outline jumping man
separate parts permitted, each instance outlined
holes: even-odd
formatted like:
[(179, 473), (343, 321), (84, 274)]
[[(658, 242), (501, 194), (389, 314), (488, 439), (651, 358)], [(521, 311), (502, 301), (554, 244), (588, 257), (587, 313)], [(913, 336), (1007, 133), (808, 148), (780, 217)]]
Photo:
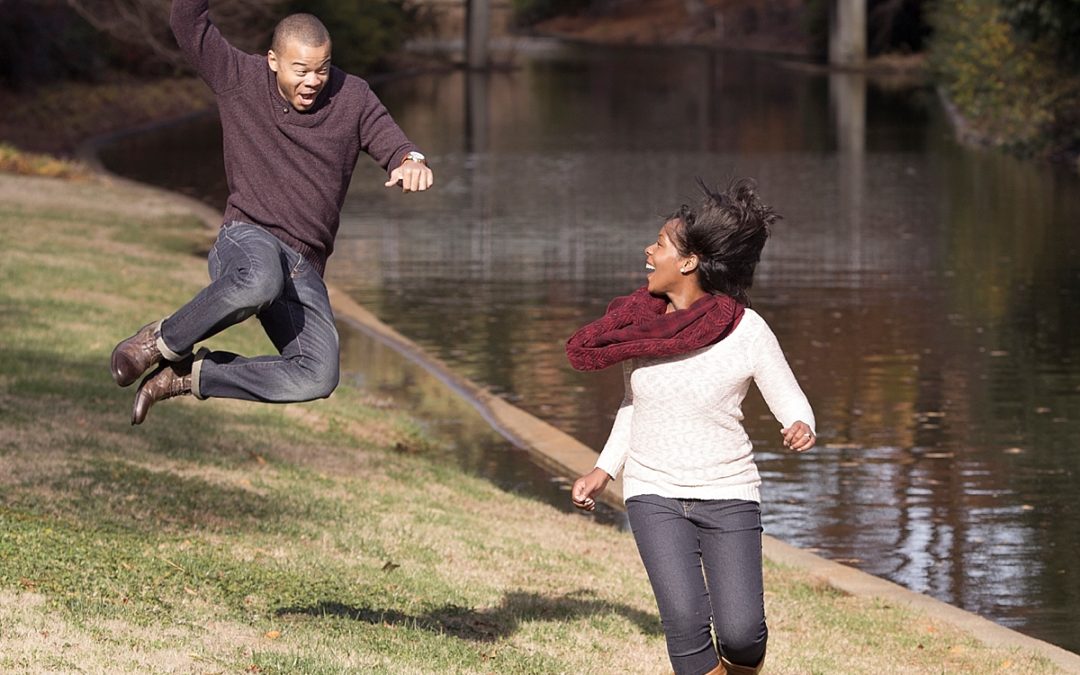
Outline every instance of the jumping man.
[[(404, 193), (427, 190), (434, 183), (431, 169), (364, 80), (331, 66), (331, 39), (324, 25), (313, 15), (295, 13), (278, 23), (267, 55), (247, 54), (229, 44), (210, 20), (208, 0), (173, 0), (171, 28), (185, 56), (216, 95), (223, 132), (225, 169), (230, 193), (217, 239), (207, 258), (211, 283), (172, 315), (150, 323), (116, 346), (111, 357), (111, 374), (119, 386), (128, 386), (153, 367), (136, 390), (131, 424), (142, 424), (152, 404), (170, 397), (192, 394), (199, 400), (214, 397), (283, 403), (327, 397), (336, 388), (339, 376), (339, 340), (322, 276), (339, 227), (340, 210), (361, 150), (390, 172), (385, 186), (401, 185)], [(251, 357), (193, 347), (201, 341), (255, 315), (280, 354)]]

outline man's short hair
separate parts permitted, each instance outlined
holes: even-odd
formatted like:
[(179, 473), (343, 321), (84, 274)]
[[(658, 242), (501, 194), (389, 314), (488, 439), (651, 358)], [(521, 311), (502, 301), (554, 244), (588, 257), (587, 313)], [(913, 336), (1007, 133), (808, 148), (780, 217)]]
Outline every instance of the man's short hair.
[(296, 13), (283, 18), (277, 25), (274, 31), (271, 48), (275, 53), (280, 54), (289, 42), (296, 41), (306, 46), (313, 47), (319, 47), (330, 41), (330, 35), (323, 23), (314, 15), (303, 13)]

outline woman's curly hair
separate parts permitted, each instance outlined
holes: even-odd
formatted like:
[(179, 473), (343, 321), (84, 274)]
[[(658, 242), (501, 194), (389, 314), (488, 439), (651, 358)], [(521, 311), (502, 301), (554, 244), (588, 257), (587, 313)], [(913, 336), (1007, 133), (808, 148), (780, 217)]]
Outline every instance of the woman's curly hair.
[(697, 275), (702, 289), (713, 294), (726, 294), (749, 307), (748, 292), (752, 284), (754, 272), (769, 234), (771, 225), (783, 217), (761, 201), (756, 193), (756, 182), (749, 178), (733, 179), (723, 191), (710, 189), (699, 177), (696, 181), (704, 194), (696, 209), (684, 204), (667, 220), (678, 220), (678, 225), (673, 230), (673, 243), (682, 256), (696, 255), (698, 259)]

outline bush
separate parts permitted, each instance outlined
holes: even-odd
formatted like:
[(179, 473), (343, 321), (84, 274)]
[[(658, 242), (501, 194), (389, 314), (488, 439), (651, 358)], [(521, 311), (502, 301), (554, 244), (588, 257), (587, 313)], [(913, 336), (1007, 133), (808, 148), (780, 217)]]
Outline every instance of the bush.
[(1073, 0), (1000, 0), (1010, 23), (1029, 41), (1044, 41), (1057, 52), (1058, 57), (1074, 68), (1080, 64), (1080, 3)]
[(570, 14), (580, 12), (590, 8), (594, 3), (590, 0), (511, 0), (511, 4), (515, 23), (520, 26), (528, 26), (560, 14)]
[(874, 55), (889, 53), (913, 53), (922, 51), (930, 30), (924, 18), (925, 9), (922, 0), (869, 0), (867, 14), (869, 35), (868, 44), (869, 54)]
[[(94, 80), (105, 76), (110, 70), (140, 75), (163, 75), (188, 67), (175, 45), (168, 23), (170, 0), (81, 0), (77, 4), (61, 0), (0, 0), (0, 85), (10, 88), (23, 88), (61, 80)], [(323, 20), (334, 39), (334, 62), (350, 72), (365, 73), (382, 65), (385, 55), (398, 49), (409, 35), (415, 18), (401, 0), (265, 0), (258, 3), (238, 0), (212, 0), (211, 16), (228, 40), (244, 51), (261, 52), (269, 47), (269, 35), (275, 22), (291, 12), (309, 12)]]
[(415, 19), (413, 12), (405, 7), (403, 0), (369, 0), (365, 2), (342, 2), (338, 0), (291, 0), (282, 15), (301, 12), (314, 14), (326, 25), (333, 42), (333, 64), (349, 72), (360, 75), (384, 68), (386, 56), (399, 49), (403, 43), (411, 34)]
[(948, 0), (938, 3), (931, 15), (931, 22), (935, 30), (931, 45), (930, 62), (945, 93), (970, 126), (971, 135), (987, 144), (1003, 147), (1023, 155), (1053, 155), (1074, 149), (1080, 140), (1075, 125), (1080, 104), (1080, 81), (1073, 73), (1063, 70), (1056, 56), (1057, 46), (1047, 39), (1029, 40), (1013, 27), (1003, 6), (996, 0)]
[(104, 40), (94, 31), (61, 0), (0, 0), (0, 83), (7, 88), (21, 89), (61, 79), (88, 79), (94, 77), (106, 61)]

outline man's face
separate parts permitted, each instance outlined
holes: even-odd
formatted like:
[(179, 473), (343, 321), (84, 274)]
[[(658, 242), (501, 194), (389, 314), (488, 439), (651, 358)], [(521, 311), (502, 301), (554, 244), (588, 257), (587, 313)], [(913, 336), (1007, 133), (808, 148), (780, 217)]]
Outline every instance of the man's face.
[(330, 69), (331, 45), (329, 41), (319, 46), (310, 46), (295, 40), (289, 40), (279, 54), (272, 49), (268, 53), (269, 68), (275, 72), (278, 87), (281, 94), (297, 111), (304, 112), (310, 110), (314, 105), (319, 93), (328, 81)]

